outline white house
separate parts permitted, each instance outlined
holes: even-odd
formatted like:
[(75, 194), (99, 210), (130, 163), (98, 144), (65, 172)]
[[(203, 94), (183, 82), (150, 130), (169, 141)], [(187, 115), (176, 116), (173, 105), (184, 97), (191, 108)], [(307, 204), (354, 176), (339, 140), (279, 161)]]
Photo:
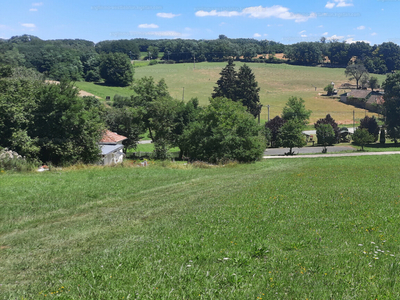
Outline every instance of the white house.
[(127, 139), (125, 136), (119, 135), (117, 133), (106, 130), (100, 142), (99, 141), (99, 146), (101, 150), (101, 155), (102, 159), (101, 161), (103, 165), (107, 165), (121, 163), (125, 155), (124, 156), (123, 150), (123, 146), (122, 142)]

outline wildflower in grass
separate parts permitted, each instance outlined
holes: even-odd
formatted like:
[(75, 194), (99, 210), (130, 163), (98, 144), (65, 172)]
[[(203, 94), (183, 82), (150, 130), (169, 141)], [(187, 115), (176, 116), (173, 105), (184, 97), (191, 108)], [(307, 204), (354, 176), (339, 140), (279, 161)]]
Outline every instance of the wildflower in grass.
[(358, 244), (358, 246), (363, 246), (363, 244)]

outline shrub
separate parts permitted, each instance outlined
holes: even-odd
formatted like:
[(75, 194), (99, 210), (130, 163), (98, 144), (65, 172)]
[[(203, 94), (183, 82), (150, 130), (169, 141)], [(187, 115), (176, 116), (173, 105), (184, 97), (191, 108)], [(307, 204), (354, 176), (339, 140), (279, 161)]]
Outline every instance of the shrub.
[(151, 60), (149, 63), (150, 67), (151, 65), (155, 65), (159, 63), (158, 62), (157, 60)]
[(282, 126), (284, 125), (285, 121), (284, 119), (278, 116), (276, 116), (276, 117), (265, 123), (265, 126), (266, 130), (268, 129), (270, 133), (270, 142), (272, 147), (279, 147), (280, 145), (280, 139), (279, 139)]
[(361, 146), (361, 151), (365, 150), (364, 149), (364, 145), (374, 142), (374, 136), (370, 134), (366, 128), (358, 128), (353, 135), (353, 141), (355, 145)]
[(25, 158), (20, 155), (16, 152), (8, 149), (9, 148), (5, 148), (1, 150), (0, 151), (0, 170), (26, 171), (30, 171), (36, 168), (39, 163), (38, 161), (29, 161)]
[(378, 140), (379, 132), (379, 127), (376, 120), (374, 116), (370, 117), (369, 116), (365, 116), (365, 118), (360, 120), (360, 124), (359, 128), (363, 128), (367, 129), (370, 134), (373, 135), (374, 139), (374, 143), (375, 142)]
[(262, 126), (258, 125), (253, 116), (247, 112), (245, 107), (238, 103), (226, 98), (210, 99), (210, 105), (205, 108), (198, 116), (198, 121), (191, 123), (181, 136), (182, 148), (184, 155), (188, 156), (190, 160), (198, 160), (216, 163), (229, 161), (248, 162), (254, 161), (259, 159), (265, 149), (266, 142)]
[(385, 144), (386, 140), (386, 133), (384, 128), (382, 128), (380, 132), (380, 144)]
[(332, 84), (329, 84), (324, 88), (325, 89), (323, 90), (327, 92), (327, 96), (329, 96), (333, 95), (334, 91), (334, 86)]
[[(328, 113), (324, 119), (320, 119), (314, 124), (314, 128), (318, 131), (318, 127), (323, 124), (330, 124), (334, 132), (334, 136), (332, 141), (329, 141), (330, 146), (331, 145), (340, 141), (340, 130), (337, 123), (335, 121), (331, 116), (330, 113), (329, 115)], [(317, 137), (319, 140), (318, 136), (317, 134)], [(320, 142), (317, 143), (321, 144)]]
[(324, 150), (326, 150), (326, 146), (334, 144), (335, 140), (335, 134), (333, 129), (331, 125), (329, 124), (322, 124), (317, 127), (316, 133), (318, 141), (318, 144), (320, 144), (324, 146)]

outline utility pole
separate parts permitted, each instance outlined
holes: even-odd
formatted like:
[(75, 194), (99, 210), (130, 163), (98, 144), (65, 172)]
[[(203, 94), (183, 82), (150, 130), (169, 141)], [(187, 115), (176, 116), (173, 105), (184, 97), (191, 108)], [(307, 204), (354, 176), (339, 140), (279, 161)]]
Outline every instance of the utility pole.
[(148, 53), (148, 60), (150, 60), (150, 50)]
[(268, 123), (270, 120), (270, 105), (267, 105), (268, 111)]
[(184, 87), (183, 87), (182, 100), (183, 102), (184, 100)]
[(354, 132), (355, 128), (354, 130), (355, 124), (355, 112), (353, 109), (353, 134)]
[(195, 53), (194, 56), (194, 60), (193, 62), (194, 66), (194, 70), (195, 68)]

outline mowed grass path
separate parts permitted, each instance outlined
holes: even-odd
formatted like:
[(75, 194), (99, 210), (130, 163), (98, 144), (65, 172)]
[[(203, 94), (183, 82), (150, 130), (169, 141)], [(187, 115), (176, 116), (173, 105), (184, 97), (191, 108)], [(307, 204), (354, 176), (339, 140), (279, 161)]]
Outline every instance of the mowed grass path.
[(96, 168), (74, 171), (55, 171), (39, 174), (6, 174), (0, 176), (0, 295), (4, 299), (150, 299), (400, 299), (400, 245), (400, 188), (398, 184), (400, 161), (399, 156), (261, 161), (254, 164), (229, 166), (206, 169), (172, 165), (152, 165), (147, 168)]
[[(336, 87), (348, 81), (344, 74), (344, 68), (332, 68), (310, 67), (279, 64), (247, 63), (252, 69), (259, 84), (261, 103), (265, 106), (270, 104), (270, 118), (280, 115), (289, 97), (293, 96), (302, 97), (306, 102), (306, 107), (313, 111), (310, 121), (312, 123), (330, 113), (338, 123), (352, 123), (354, 110), (357, 121), (365, 116), (365, 111), (339, 102), (337, 98), (326, 97), (323, 88), (333, 81)], [(212, 93), (215, 85), (220, 76), (220, 72), (226, 63), (205, 63), (196, 63), (196, 69), (193, 69), (193, 64), (154, 65), (135, 69), (135, 78), (140, 78), (146, 76), (153, 76), (157, 81), (164, 77), (169, 88), (170, 94), (177, 99), (182, 99), (184, 86), (184, 99), (188, 100), (193, 97), (198, 97), (201, 105), (208, 105), (208, 100)], [(103, 98), (109, 96), (113, 97), (115, 93), (128, 96), (134, 93), (128, 88), (108, 88), (91, 83), (77, 82), (78, 87)], [(267, 108), (263, 107), (262, 118), (267, 120)], [(385, 79), (384, 75), (373, 75), (378, 77), (381, 84)], [(237, 70), (243, 63), (235, 62)], [(314, 86), (318, 88), (316, 92)]]

